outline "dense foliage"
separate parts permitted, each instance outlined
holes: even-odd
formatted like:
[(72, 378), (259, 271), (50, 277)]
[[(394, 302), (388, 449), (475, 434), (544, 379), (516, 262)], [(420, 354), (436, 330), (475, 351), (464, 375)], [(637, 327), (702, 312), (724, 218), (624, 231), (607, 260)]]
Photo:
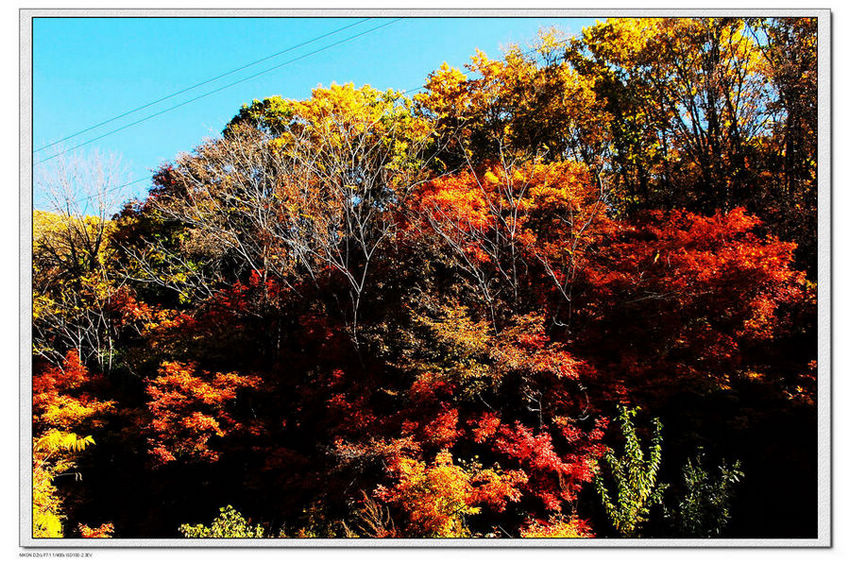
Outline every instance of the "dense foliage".
[(159, 169), (147, 199), (128, 203), (112, 220), (36, 211), (33, 250), (33, 500), (34, 536), (131, 537), (371, 537), (814, 536), (816, 532), (817, 21), (805, 19), (607, 19), (568, 41), (549, 31), (530, 52), (511, 47), (500, 61), (477, 52), (465, 71), (444, 66), (432, 73), (423, 92), (410, 99), (397, 92), (333, 85), (300, 102), (274, 97), (243, 106), (222, 134)]

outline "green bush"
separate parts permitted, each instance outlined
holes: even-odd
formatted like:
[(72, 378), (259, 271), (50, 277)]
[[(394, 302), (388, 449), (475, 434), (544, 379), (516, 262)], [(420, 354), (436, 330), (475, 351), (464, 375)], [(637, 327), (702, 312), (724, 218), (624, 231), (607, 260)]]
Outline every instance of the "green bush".
[(662, 441), (662, 426), (659, 419), (653, 419), (653, 433), (647, 455), (645, 455), (636, 431), (633, 421), (638, 409), (620, 406), (618, 416), (614, 419), (619, 425), (625, 441), (624, 454), (619, 458), (610, 448), (602, 460), (607, 466), (616, 496), (612, 498), (601, 471), (595, 478), (595, 484), (608, 518), (619, 534), (624, 537), (635, 537), (641, 525), (648, 519), (652, 507), (661, 503), (664, 492), (669, 485), (658, 482), (658, 475), (661, 463)]
[(179, 530), (186, 538), (263, 538), (264, 528), (259, 525), (252, 527), (248, 521), (236, 510), (231, 505), (219, 509), (220, 513), (210, 526), (200, 524), (194, 525), (184, 524), (180, 525)]

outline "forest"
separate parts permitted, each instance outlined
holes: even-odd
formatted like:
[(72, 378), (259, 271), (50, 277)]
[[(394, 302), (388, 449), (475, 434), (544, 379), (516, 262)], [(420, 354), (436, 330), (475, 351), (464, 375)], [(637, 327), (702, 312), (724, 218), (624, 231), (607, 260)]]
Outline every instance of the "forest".
[[(346, 84), (318, 88), (304, 101), (273, 96), (241, 106), (219, 136), (175, 157), (154, 173), (147, 197), (124, 202), (117, 213), (92, 199), (81, 214), (68, 198), (33, 214), (32, 281), (32, 532), (33, 538), (816, 538), (818, 513), (817, 356), (817, 18), (621, 18), (600, 21), (574, 36), (543, 29), (533, 46), (513, 46), (495, 59), (478, 50), (463, 69), (440, 66), (415, 93)], [(105, 193), (108, 170), (91, 175), (93, 195)]]

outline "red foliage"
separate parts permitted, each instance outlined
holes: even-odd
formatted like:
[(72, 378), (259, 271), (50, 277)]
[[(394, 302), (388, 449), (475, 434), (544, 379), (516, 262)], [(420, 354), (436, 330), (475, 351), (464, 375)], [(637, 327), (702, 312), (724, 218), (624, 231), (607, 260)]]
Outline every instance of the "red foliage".
[(561, 511), (563, 502), (573, 502), (583, 485), (591, 481), (595, 473), (597, 461), (605, 452), (605, 448), (601, 441), (605, 421), (601, 419), (591, 433), (585, 434), (581, 445), (576, 445), (568, 452), (561, 454), (556, 451), (552, 442), (552, 437), (546, 430), (535, 433), (520, 423), (500, 426), (494, 442), (494, 450), (506, 456), (517, 463), (529, 476), (528, 492), (540, 499), (547, 511)]
[(154, 309), (147, 304), (138, 300), (134, 292), (126, 286), (122, 286), (112, 293), (109, 298), (108, 306), (116, 315), (116, 326), (121, 327), (137, 322), (148, 322), (152, 320), (154, 316)]
[(492, 413), (488, 412), (482, 415), (479, 419), (475, 420), (475, 427), (473, 430), (473, 435), (475, 443), (482, 443), (486, 441), (496, 433), (501, 423), (499, 417)]
[(67, 353), (63, 368), (52, 366), (33, 374), (33, 422), (37, 432), (50, 428), (57, 428), (64, 431), (88, 434), (93, 429), (104, 424), (103, 415), (114, 411), (115, 402), (98, 398), (105, 385), (102, 376), (91, 374), (81, 362), (78, 352), (73, 350)]
[(149, 399), (147, 405), (151, 418), (148, 428), (149, 451), (153, 455), (155, 464), (163, 464), (180, 459), (188, 461), (216, 461), (220, 454), (209, 443), (213, 437), (225, 437), (243, 428), (229, 409), (240, 390), (259, 387), (260, 380), (252, 376), (243, 376), (233, 373), (211, 375), (210, 373), (198, 370), (194, 363), (164, 362), (161, 367), (158, 376), (149, 382), (146, 389)]
[(425, 442), (440, 447), (452, 447), (461, 434), (458, 428), (458, 409), (445, 406), (445, 409), (440, 412), (433, 420), (422, 428), (423, 440)]
[[(584, 292), (575, 311), (584, 324), (579, 334), (585, 353), (601, 361), (596, 365), (613, 378), (622, 378), (627, 387), (664, 394), (686, 383), (720, 385), (742, 368), (742, 350), (770, 342), (791, 328), (782, 308), (797, 307), (806, 300), (805, 276), (791, 267), (795, 245), (754, 233), (761, 222), (741, 209), (706, 217), (684, 212), (652, 212), (632, 226), (622, 225), (617, 236), (600, 250), (600, 258), (584, 271)], [(671, 379), (678, 379), (681, 385), (671, 385)]]
[(336, 393), (328, 398), (326, 403), (327, 411), (327, 421), (333, 433), (342, 436), (359, 436), (368, 431), (375, 422), (376, 418), (369, 407), (368, 398), (361, 395), (349, 400), (347, 393)]

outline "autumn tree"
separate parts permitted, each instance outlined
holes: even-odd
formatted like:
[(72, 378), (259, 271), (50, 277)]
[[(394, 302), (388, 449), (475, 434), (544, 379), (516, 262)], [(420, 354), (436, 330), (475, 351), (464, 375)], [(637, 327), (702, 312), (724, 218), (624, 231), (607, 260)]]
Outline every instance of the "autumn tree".
[(115, 411), (115, 401), (97, 399), (95, 392), (102, 383), (99, 378), (93, 377), (81, 362), (77, 351), (70, 351), (62, 366), (50, 366), (36, 373), (33, 378), (32, 428), (33, 444), (33, 535), (37, 537), (61, 537), (65, 531), (63, 521), (66, 517), (64, 496), (56, 481), (59, 477), (82, 476), (75, 468), (82, 453), (87, 447), (95, 444), (94, 434), (104, 426), (106, 417)]
[(689, 205), (696, 211), (711, 212), (718, 208), (726, 210), (751, 198), (750, 187), (755, 180), (752, 171), (755, 147), (768, 132), (767, 107), (770, 98), (764, 58), (743, 20), (730, 18), (614, 18), (585, 29), (581, 37), (572, 41), (567, 56), (583, 76), (594, 77), (595, 90), (612, 115), (613, 160), (619, 185), (626, 190), (626, 198), (637, 198), (647, 205)]
[(605, 152), (607, 114), (592, 88), (593, 82), (577, 73), (565, 62), (562, 55), (564, 40), (554, 31), (542, 32), (536, 45), (525, 51), (518, 46), (511, 46), (499, 61), (478, 50), (466, 67), (468, 74), (445, 64), (429, 76), (425, 92), (414, 97), (422, 112), (434, 121), (437, 134), (445, 141), (440, 146), (439, 160), (447, 172), (466, 170), (487, 163), (504, 168), (510, 174), (515, 166), (541, 158), (547, 160), (574, 160), (585, 163), (593, 172), (599, 169)]
[(112, 268), (114, 249), (110, 239), (113, 228), (108, 215), (119, 200), (121, 184), (126, 177), (118, 158), (93, 153), (89, 156), (77, 154), (61, 157), (37, 169), (34, 184), (36, 189), (47, 197), (49, 211), (35, 210), (33, 216), (33, 344), (35, 354), (58, 365), (69, 350), (75, 350), (86, 360), (93, 359), (102, 367), (110, 369), (116, 353), (111, 299), (122, 290), (123, 281)]
[(410, 536), (430, 536), (443, 538), (469, 536), (470, 532), (466, 523), (468, 516), (479, 513), (482, 505), (487, 504), (503, 510), (507, 501), (519, 499), (520, 493), (515, 486), (528, 480), (523, 473), (514, 471), (503, 473), (497, 469), (483, 469), (473, 464), (467, 468), (455, 464), (447, 449), (437, 454), (433, 463), (428, 464), (404, 457), (391, 461), (390, 472), (396, 475), (398, 480), (392, 488), (379, 487), (376, 494), (379, 499), (402, 508), (408, 514), (407, 526), (403, 533)]
[(32, 518), (33, 528), (32, 535), (36, 538), (54, 538), (63, 536), (63, 515), (62, 500), (53, 481), (73, 468), (74, 455), (94, 443), (91, 436), (80, 437), (75, 434), (52, 430), (33, 442), (33, 469), (32, 476), (33, 492)]
[(762, 176), (766, 217), (775, 223), (776, 232), (785, 238), (794, 240), (799, 244), (798, 259), (811, 280), (817, 279), (817, 231), (818, 93), (817, 18), (776, 18), (747, 21), (754, 28), (752, 33), (766, 62), (766, 75), (776, 96), (766, 104), (772, 118), (770, 139), (765, 145), (768, 170)]
[[(816, 284), (806, 279), (815, 246), (815, 25), (810, 19), (626, 18), (598, 22), (573, 39), (545, 32), (531, 49), (509, 48), (499, 61), (478, 51), (464, 70), (440, 67), (413, 101), (396, 91), (333, 84), (300, 101), (273, 96), (244, 105), (221, 133), (156, 171), (150, 193), (109, 218), (104, 210), (66, 207), (35, 214), (33, 411), (35, 514), (39, 534), (144, 537), (378, 537), (569, 538), (601, 535), (742, 534), (776, 525), (786, 534), (796, 522), (759, 519), (770, 492), (783, 481), (800, 486), (782, 496), (797, 515), (813, 516), (801, 477), (816, 471)], [(751, 487), (738, 492), (733, 522), (729, 494), (739, 469), (721, 464), (713, 475), (693, 450), (703, 443), (718, 460), (743, 460)], [(662, 466), (660, 430), (641, 429), (618, 405), (640, 405), (666, 423)], [(685, 472), (667, 503), (679, 503), (676, 523), (649, 520), (665, 482), (674, 483)], [(84, 185), (101, 195), (109, 183), (96, 179)]]
[(596, 262), (584, 271), (580, 303), (579, 348), (591, 359), (600, 359), (597, 367), (635, 393), (642, 391), (645, 401), (654, 402), (675, 391), (715, 389), (743, 377), (772, 380), (780, 385), (784, 379), (796, 380), (795, 372), (802, 373), (815, 351), (808, 349), (797, 360), (772, 363), (764, 355), (798, 331), (805, 331), (805, 324), (796, 325), (814, 312), (814, 287), (792, 265), (795, 245), (756, 233), (761, 220), (739, 208), (705, 217), (687, 212), (651, 212), (632, 225), (624, 224), (601, 250)]
[[(417, 191), (418, 199), (413, 209), (415, 225), (422, 231), (424, 243), (444, 249), (448, 264), (465, 272), (479, 302), (487, 308), (494, 326), (498, 327), (497, 311), (525, 312), (551, 300), (568, 310), (574, 280), (595, 244), (606, 230), (608, 223), (605, 195), (592, 180), (586, 167), (572, 161), (546, 164), (530, 163), (508, 169), (497, 167), (481, 172), (466, 172), (433, 180)], [(548, 293), (539, 291), (541, 283), (551, 289)]]
[(430, 124), (412, 114), (409, 101), (395, 91), (380, 92), (369, 87), (336, 86), (316, 89), (308, 101), (292, 101), (276, 97), (244, 107), (226, 128), (223, 139), (208, 142), (164, 172), (162, 195), (155, 201), (159, 212), (184, 224), (193, 246), (206, 245), (209, 252), (227, 255), (244, 269), (274, 276), (287, 283), (306, 278), (314, 280), (329, 271), (343, 278), (349, 298), (348, 319), (355, 341), (363, 296), (379, 249), (393, 236), (392, 212), (424, 177), (424, 148), (430, 140)]
[(155, 464), (165, 464), (180, 459), (190, 461), (216, 461), (220, 454), (211, 441), (241, 430), (243, 425), (234, 418), (229, 409), (236, 399), (239, 391), (259, 386), (258, 378), (230, 373), (213, 375), (198, 370), (196, 366), (167, 362), (162, 365), (156, 378), (151, 379), (146, 388), (149, 399), (147, 406), (150, 415), (149, 450)]

